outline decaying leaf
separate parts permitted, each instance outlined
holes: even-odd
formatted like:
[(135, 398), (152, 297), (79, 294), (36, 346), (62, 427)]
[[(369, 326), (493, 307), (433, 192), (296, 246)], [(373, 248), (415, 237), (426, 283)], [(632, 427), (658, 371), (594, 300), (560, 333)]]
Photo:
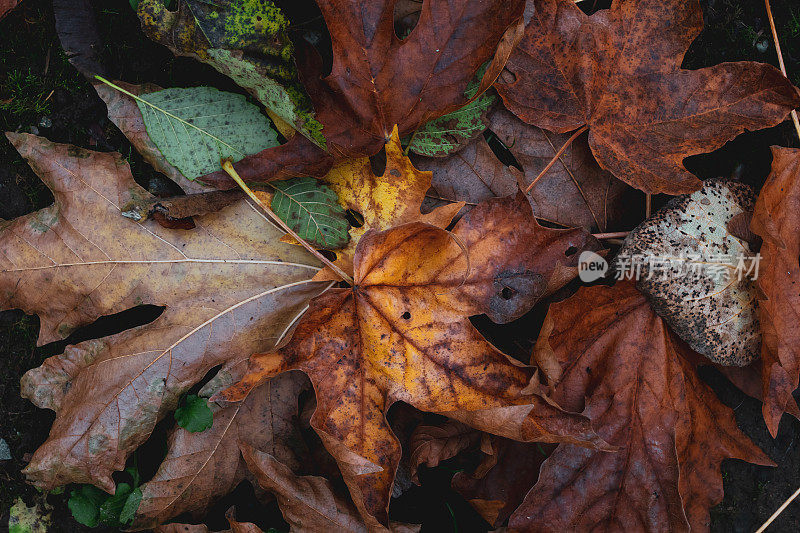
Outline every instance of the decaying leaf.
[(353, 288), (334, 289), (311, 302), (291, 341), (278, 351), (254, 355), (248, 374), (240, 383), (223, 392), (221, 398), (235, 402), (264, 379), (287, 370), (302, 369), (315, 386), (318, 404), (311, 423), (339, 464), (354, 501), (368, 526), (387, 523), (387, 506), (401, 448), (383, 415), (395, 401), (401, 400), (421, 410), (440, 413), (488, 432), (523, 440), (562, 441), (601, 445), (587, 429), (585, 418), (563, 412), (540, 395), (527, 392), (532, 370), (512, 361), (485, 340), (467, 318), (484, 312), (496, 322), (507, 322), (524, 314), (536, 301), (574, 276), (577, 254), (567, 255), (568, 249), (597, 249), (597, 241), (581, 230), (553, 230), (538, 226), (523, 195), (491, 200), (474, 209), (449, 232), (428, 224), (412, 223), (363, 236), (356, 251)]
[(794, 403), (792, 392), (797, 388), (800, 371), (800, 338), (798, 334), (800, 311), (800, 218), (800, 150), (773, 147), (773, 160), (772, 171), (757, 200), (751, 225), (754, 232), (763, 238), (761, 267), (757, 284), (763, 295), (759, 302), (759, 314), (762, 332), (762, 388), (764, 401), (763, 410), (764, 417), (772, 437), (776, 436), (782, 412), (791, 410)]
[[(386, 145), (386, 167), (382, 176), (375, 176), (368, 157), (344, 161), (332, 169), (324, 179), (338, 197), (343, 207), (359, 213), (363, 219), (363, 226), (349, 229), (350, 239), (347, 247), (337, 251), (336, 265), (348, 273), (353, 273), (353, 259), (357, 245), (363, 235), (371, 230), (381, 231), (410, 222), (422, 222), (445, 228), (464, 204), (459, 202), (438, 208), (427, 214), (422, 214), (420, 208), (431, 183), (432, 173), (417, 170), (403, 153), (396, 127)], [(320, 277), (324, 276), (327, 270), (323, 270)]]
[(800, 93), (778, 70), (769, 65), (750, 62), (726, 63), (694, 71), (680, 69), (685, 52), (703, 28), (701, 5), (695, 0), (614, 0), (610, 9), (587, 16), (571, 0), (534, 0), (535, 9), (519, 46), (514, 50), (496, 87), (507, 108), (526, 122), (561, 134), (588, 125), (590, 129), (589, 144), (600, 166), (631, 185), (648, 193), (682, 194), (697, 190), (702, 183), (682, 166), (685, 157), (714, 150), (743, 131), (775, 126), (787, 118), (789, 112), (800, 104)]
[(532, 485), (536, 482), (541, 465), (555, 446), (550, 444), (520, 442), (493, 436), (491, 448), (492, 456), (487, 457), (488, 465), (481, 464), (476, 471), (471, 474), (463, 472), (456, 473), (452, 480), (452, 487), (468, 501), (473, 508), (493, 527), (497, 528), (501, 526), (521, 503)]
[[(245, 444), (242, 447), (242, 453), (250, 470), (255, 476), (260, 486), (276, 495), (285, 520), (290, 524), (292, 532), (303, 533), (328, 533), (333, 531), (351, 533), (365, 533), (376, 529), (368, 529), (350, 500), (336, 493), (332, 484), (326, 478), (315, 476), (298, 476), (271, 455)], [(420, 527), (391, 523), (387, 529), (395, 533), (410, 533), (418, 531)]]
[[(322, 124), (328, 155), (319, 148), (314, 154), (301, 143), (283, 145), (244, 159), (235, 168), (246, 181), (273, 179), (284, 174), (279, 164), (306, 165), (305, 175), (310, 175), (311, 167), (325, 160), (329, 168), (335, 159), (370, 156), (380, 152), (396, 124), (402, 137), (409, 135), (427, 122), (463, 107), (467, 100), (464, 93), (478, 69), (498, 52), (498, 60), (488, 67), (484, 79), (492, 80), (515, 42), (524, 4), (524, 0), (432, 0), (423, 4), (419, 20), (412, 33), (402, 40), (396, 36), (393, 21), (395, 0), (374, 0), (366, 3), (347, 0), (318, 0), (319, 5), (331, 36), (333, 55), (332, 72), (322, 79), (322, 62), (314, 50), (307, 50), (299, 60), (303, 81), (313, 102), (317, 120)], [(488, 84), (482, 82), (477, 92), (481, 94)], [(220, 174), (208, 178), (222, 180)]]
[[(411, 135), (408, 144), (408, 151), (424, 156), (433, 157), (445, 157), (454, 153), (466, 146), (470, 141), (485, 131), (488, 125), (487, 114), (497, 101), (497, 97), (492, 93), (483, 94), (467, 103), (464, 107), (435, 119), (423, 125)], [(465, 92), (465, 96), (471, 99), (478, 89), (485, 69), (478, 70), (477, 77), (470, 84)]]
[(414, 482), (418, 483), (417, 471), (420, 466), (435, 467), (442, 461), (452, 458), (460, 452), (477, 444), (481, 438), (481, 433), (458, 421), (450, 420), (441, 425), (420, 425), (413, 432), (410, 443), (411, 465), (411, 477)]
[[(514, 194), (518, 188), (525, 189), (544, 169), (567, 139), (568, 135), (554, 134), (524, 123), (503, 108), (497, 108), (488, 115), (489, 128), (508, 149), (522, 168), (522, 172), (512, 166), (507, 166), (499, 160), (483, 137), (479, 137), (464, 149), (446, 159), (414, 157), (412, 161), (420, 169), (433, 171), (431, 196), (439, 200), (460, 201), (475, 204), (492, 197)], [(609, 231), (609, 227), (617, 225), (625, 211), (626, 201), (633, 190), (599, 167), (592, 156), (585, 138), (581, 136), (563, 154), (556, 165), (533, 187), (528, 195), (536, 217), (566, 226)]]
[[(154, 529), (155, 533), (210, 533), (209, 528), (204, 524), (190, 524), (172, 523), (159, 526)], [(235, 508), (231, 507), (225, 515), (231, 528), (217, 533), (263, 533), (263, 530), (254, 524), (249, 522), (240, 522), (235, 519)]]
[[(219, 498), (231, 492), (246, 476), (246, 467), (239, 448), (242, 443), (279, 458), (288, 468), (297, 469), (302, 447), (302, 440), (294, 417), (298, 415), (298, 394), (308, 388), (308, 380), (300, 372), (290, 372), (270, 380), (252, 391), (245, 401), (225, 407), (214, 406), (214, 424), (211, 429), (200, 433), (193, 433), (177, 427), (169, 437), (167, 454), (154, 478), (142, 486), (142, 497), (133, 526), (138, 529), (154, 526), (186, 512), (201, 512), (209, 507)], [(239, 365), (230, 372), (224, 370), (201, 391), (200, 395), (207, 398), (243, 375), (244, 365)]]
[(22, 378), (22, 394), (41, 407), (56, 410), (56, 418), (47, 441), (36, 451), (25, 471), (30, 480), (46, 490), (69, 483), (92, 483), (110, 493), (115, 491), (111, 473), (122, 469), (129, 454), (147, 439), (158, 420), (176, 408), (178, 397), (216, 365), (230, 365), (275, 344), (313, 296), (326, 286), (310, 280), (319, 267), (305, 250), (277, 242), (280, 235), (249, 202), (242, 200), (216, 213), (195, 217), (196, 228), (190, 232), (161, 228), (151, 220), (139, 224), (121, 215), (122, 207), (134, 199), (153, 199), (133, 181), (127, 164), (120, 154), (92, 152), (25, 134), (7, 134), (8, 138), (53, 192), (55, 204), (0, 226), (0, 309), (18, 308), (40, 316), (39, 344), (62, 339), (77, 328), (103, 316), (143, 304), (166, 306), (164, 312), (152, 323), (108, 337), (71, 346)]
[(759, 356), (760, 334), (756, 300), (756, 288), (753, 279), (757, 262), (747, 242), (732, 235), (728, 229), (728, 222), (738, 214), (752, 211), (754, 200), (752, 190), (741, 182), (710, 180), (703, 183), (703, 187), (692, 194), (674, 198), (653, 216), (641, 224), (629, 234), (616, 259), (616, 268), (628, 278), (638, 276), (637, 287), (649, 298), (654, 309), (695, 351), (722, 365), (745, 366)]
[(181, 227), (192, 230), (195, 226), (190, 217), (204, 215), (216, 212), (244, 198), (244, 192), (236, 188), (236, 190), (210, 190), (205, 192), (167, 198), (152, 199), (144, 198), (139, 198), (130, 202), (122, 207), (122, 215), (137, 221), (142, 221), (151, 217), (165, 227)]
[(275, 214), (288, 224), (300, 237), (315, 246), (325, 249), (335, 249), (344, 247), (349, 241), (348, 231), (349, 227), (345, 211), (339, 204), (337, 194), (324, 184), (312, 178), (301, 177), (292, 179), (272, 182), (275, 192), (271, 201), (271, 208)]
[(0, 0), (0, 20), (6, 15), (13, 9), (16, 7), (20, 0)]
[(52, 519), (50, 509), (42, 509), (38, 504), (28, 507), (19, 496), (9, 510), (8, 533), (46, 533), (50, 530)]
[(722, 500), (723, 490), (720, 466), (724, 459), (735, 458), (764, 465), (773, 464), (737, 427), (731, 409), (723, 405), (697, 375), (689, 350), (668, 328), (631, 281), (619, 281), (614, 287), (598, 286), (582, 289), (574, 296), (550, 308), (549, 350), (541, 356), (552, 358), (561, 368), (560, 378), (550, 383), (552, 398), (566, 409), (583, 411), (599, 434), (622, 450), (615, 452), (600, 452), (561, 444), (542, 465), (538, 480), (508, 524), (515, 530), (568, 531), (613, 530), (636, 531), (708, 531), (710, 507)]
[(272, 1), (246, 0), (235, 2), (217, 3), (198, 0), (180, 0), (175, 11), (170, 11), (161, 0), (139, 0), (138, 13), (144, 32), (152, 39), (168, 47), (175, 54), (193, 57), (210, 65), (248, 91), (276, 115), (312, 141), (325, 148), (325, 139), (320, 135), (321, 126), (315, 119), (308, 97), (303, 93), (293, 60), (293, 45), (287, 34), (289, 21)]

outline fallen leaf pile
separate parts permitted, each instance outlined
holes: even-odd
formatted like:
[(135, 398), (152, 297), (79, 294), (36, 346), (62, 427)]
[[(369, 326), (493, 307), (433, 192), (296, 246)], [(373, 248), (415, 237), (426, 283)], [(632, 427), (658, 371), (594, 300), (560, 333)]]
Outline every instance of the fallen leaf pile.
[[(138, 184), (121, 154), (95, 152), (19, 132), (5, 135), (54, 195), (54, 205), (0, 225), (0, 309), (19, 309), (40, 317), (39, 344), (60, 340), (101, 317), (146, 304), (163, 308), (154, 321), (110, 336), (77, 343), (22, 376), (22, 395), (56, 414), (51, 431), (24, 471), (31, 483), (46, 490), (73, 484), (69, 507), (81, 523), (162, 532), (208, 532), (203, 513), (245, 482), (264, 505), (274, 500), (293, 531), (417, 531), (419, 526), (394, 520), (391, 497), (420, 482), (422, 471), (471, 455), (474, 468), (455, 474), (451, 484), (492, 527), (518, 531), (709, 531), (709, 510), (723, 499), (721, 462), (733, 458), (766, 466), (774, 463), (738, 429), (732, 413), (697, 375), (698, 366), (715, 364), (743, 391), (763, 401), (763, 418), (774, 437), (783, 412), (800, 415), (792, 396), (800, 378), (800, 151), (775, 147), (772, 173), (758, 196), (734, 179), (699, 180), (682, 165), (686, 157), (715, 150), (744, 131), (777, 126), (800, 104), (800, 92), (773, 66), (733, 62), (692, 71), (680, 68), (685, 52), (702, 29), (702, 11), (695, 0), (618, 0), (589, 16), (571, 0), (316, 0), (330, 36), (331, 71), (313, 44), (295, 39), (289, 19), (270, 1), (223, 2), (139, 0), (141, 30), (176, 53), (209, 64), (251, 96), (206, 87), (168, 88), (95, 78), (92, 82), (111, 119), (148, 163), (182, 187), (185, 195), (159, 199)], [(534, 310), (545, 322), (521, 343), (530, 358), (497, 349), (480, 321), (509, 325)], [(139, 478), (135, 456), (160, 423), (167, 428), (166, 453), (147, 478)], [(613, 266), (603, 283), (584, 287), (577, 276), (586, 256)], [(647, 262), (635, 281), (624, 278), (629, 258), (669, 258), (663, 272)], [(643, 217), (644, 193), (680, 194), (652, 216)], [(739, 259), (761, 259), (759, 277), (735, 277)], [(262, 532), (258, 524), (236, 520), (233, 508), (226, 515), (231, 532)], [(390, 426), (389, 409), (399, 403), (419, 415)], [(231, 157), (246, 196), (218, 163)], [(597, 240), (628, 236), (607, 249)]]

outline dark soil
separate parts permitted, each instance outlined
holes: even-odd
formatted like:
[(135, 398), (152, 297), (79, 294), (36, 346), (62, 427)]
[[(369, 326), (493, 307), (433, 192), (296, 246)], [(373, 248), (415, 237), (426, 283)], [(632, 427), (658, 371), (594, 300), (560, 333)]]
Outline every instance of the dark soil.
[[(35, 133), (51, 139), (101, 151), (118, 151), (128, 158), (137, 181), (155, 193), (174, 192), (174, 186), (143, 161), (118, 130), (107, 120), (104, 106), (85, 79), (66, 60), (55, 32), (52, 8), (48, 0), (27, 0), (0, 23), (0, 129)], [(46, 501), (53, 506), (54, 531), (87, 531), (72, 519), (66, 504), (70, 488), (61, 494), (43, 494), (26, 484), (20, 472), (32, 452), (45, 440), (54, 417), (50, 411), (39, 410), (19, 396), (19, 379), (28, 369), (38, 366), (47, 357), (60, 353), (67, 343), (117, 331), (157, 317), (158, 309), (144, 308), (107, 319), (61, 342), (37, 348), (38, 319), (16, 310), (0, 312), (0, 435), (9, 445), (14, 459), (0, 463), (0, 532), (6, 527), (9, 507), (18, 496), (29, 504)], [(776, 440), (770, 438), (762, 421), (759, 402), (745, 396), (712, 369), (701, 374), (726, 404), (734, 408), (739, 426), (779, 465), (773, 469), (731, 460), (722, 465), (726, 497), (712, 512), (713, 531), (754, 531), (800, 484), (800, 422), (785, 416)], [(112, 77), (134, 83), (153, 82), (164, 87), (210, 85), (233, 92), (240, 89), (211, 69), (187, 58), (175, 58), (168, 50), (145, 39), (127, 0), (92, 1), (105, 47), (100, 54)], [(726, 61), (753, 60), (777, 64), (762, 0), (703, 0), (707, 26), (686, 57), (685, 67), (698, 68)], [(392, 503), (391, 514), (395, 519), (424, 523), (423, 531), (485, 531), (489, 528), (460, 496), (450, 489), (449, 481), (455, 471), (467, 467), (475, 458), (467, 457), (421, 473), (422, 487), (413, 487)], [(744, 134), (715, 153), (691, 158), (686, 165), (701, 178), (736, 175), (757, 189), (763, 184), (771, 163), (769, 145), (800, 146), (789, 123), (769, 130)], [(0, 218), (14, 218), (52, 203), (51, 194), (3, 137), (0, 141)], [(255, 521), (265, 529), (287, 530), (274, 503), (260, 506), (247, 483), (208, 512), (207, 523), (215, 529), (224, 529), (223, 510), (236, 503), (239, 519)], [(772, 5), (782, 41), (787, 68), (794, 83), (800, 86), (800, 4), (795, 0), (772, 0)], [(515, 323), (498, 328), (479, 318), (475, 322), (502, 349), (525, 356), (535, 336), (545, 311), (539, 307)], [(165, 421), (138, 454), (145, 475), (157, 465), (163, 445), (158, 442), (171, 422)], [(769, 531), (800, 531), (800, 503), (792, 504)], [(316, 19), (293, 2), (285, 0), (293, 19)], [(595, 8), (606, 7), (609, 2), (595, 1)]]

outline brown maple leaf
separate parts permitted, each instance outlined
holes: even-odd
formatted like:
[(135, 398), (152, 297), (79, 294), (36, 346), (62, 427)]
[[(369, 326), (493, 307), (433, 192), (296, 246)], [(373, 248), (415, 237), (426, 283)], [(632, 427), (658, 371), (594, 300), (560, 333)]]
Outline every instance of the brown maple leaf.
[[(366, 3), (350, 0), (317, 0), (331, 36), (333, 55), (332, 72), (321, 79), (321, 61), (314, 51), (299, 59), (303, 81), (314, 105), (317, 120), (322, 123), (328, 154), (318, 147), (313, 154), (313, 142), (295, 137), (285, 145), (268, 149), (240, 161), (234, 166), (245, 180), (268, 179), (283, 175), (281, 166), (294, 165), (310, 165), (325, 159), (329, 169), (334, 159), (370, 156), (380, 151), (396, 124), (402, 137), (411, 133), (428, 121), (458, 109), (467, 102), (464, 92), (478, 69), (497, 53), (497, 61), (488, 68), (479, 92), (483, 92), (502, 66), (521, 32), (519, 26), (524, 5), (524, 0), (432, 0), (424, 3), (418, 22), (411, 34), (401, 40), (394, 32), (394, 0), (374, 0)], [(227, 175), (216, 173), (203, 179), (208, 182), (225, 182)], [(305, 172), (321, 177), (315, 170)]]
[(766, 64), (748, 62), (726, 63), (694, 71), (680, 69), (685, 52), (703, 28), (702, 11), (697, 0), (615, 0), (610, 9), (587, 16), (570, 0), (534, 0), (535, 10), (519, 46), (514, 50), (496, 87), (507, 108), (528, 123), (561, 133), (585, 126), (590, 128), (589, 143), (599, 165), (629, 184), (648, 193), (681, 194), (699, 189), (700, 181), (683, 167), (684, 157), (712, 151), (745, 130), (756, 130), (779, 124), (800, 104), (800, 94), (778, 70)]
[(515, 363), (488, 343), (469, 322), (468, 316), (485, 313), (495, 321), (507, 322), (526, 312), (537, 300), (568, 280), (578, 257), (569, 251), (598, 248), (593, 238), (581, 230), (552, 230), (538, 226), (524, 197), (491, 200), (474, 209), (449, 232), (428, 224), (414, 223), (363, 236), (355, 255), (355, 285), (349, 289), (335, 289), (312, 301), (289, 344), (275, 352), (253, 356), (249, 376), (220, 396), (233, 402), (265, 378), (290, 369), (302, 369), (314, 384), (318, 405), (311, 423), (339, 464), (354, 501), (368, 524), (386, 523), (388, 501), (401, 450), (384, 416), (389, 407), (399, 399), (423, 411), (438, 412), (480, 429), (516, 439), (596, 443), (583, 418), (562, 411), (537, 394), (528, 392), (531, 369)]
[(690, 359), (697, 357), (666, 326), (631, 282), (623, 281), (612, 287), (600, 286), (581, 289), (574, 297), (552, 306), (543, 330), (549, 349), (538, 352), (537, 358), (550, 358), (560, 369), (550, 382), (552, 398), (565, 408), (583, 412), (599, 434), (622, 450), (602, 453), (561, 444), (543, 464), (538, 480), (509, 522), (511, 529), (553, 531), (623, 530), (628, 531), (708, 531), (710, 507), (722, 500), (723, 490), (720, 466), (724, 459), (735, 458), (764, 465), (774, 464), (737, 428), (732, 410), (721, 403), (709, 387), (700, 380)]
[(68, 483), (91, 483), (113, 493), (112, 472), (123, 469), (128, 455), (147, 439), (158, 421), (175, 408), (179, 397), (217, 364), (227, 368), (251, 354), (274, 346), (312, 298), (328, 285), (310, 280), (319, 269), (315, 260), (303, 249), (277, 242), (280, 235), (248, 201), (240, 200), (218, 212), (195, 217), (196, 228), (191, 231), (165, 229), (150, 220), (138, 223), (122, 216), (123, 207), (133, 201), (149, 201), (155, 198), (134, 182), (127, 163), (120, 154), (92, 152), (25, 134), (7, 134), (10, 141), (53, 192), (55, 204), (12, 221), (0, 223), (0, 309), (17, 308), (40, 315), (39, 345), (64, 338), (80, 326), (144, 303), (166, 307), (154, 322), (107, 337), (67, 347), (64, 354), (48, 358), (40, 368), (29, 371), (21, 380), (22, 394), (41, 407), (56, 410), (56, 418), (47, 440), (34, 454), (25, 471), (30, 480), (47, 490)]
[[(554, 134), (521, 121), (505, 109), (497, 108), (488, 114), (489, 128), (506, 147), (522, 167), (522, 171), (499, 160), (482, 135), (462, 150), (447, 158), (430, 158), (412, 155), (412, 160), (419, 169), (433, 171), (431, 198), (450, 201), (464, 201), (470, 204), (476, 204), (489, 198), (514, 194), (518, 188), (525, 189), (547, 165), (567, 139), (568, 135)], [(570, 227), (582, 227), (590, 230), (609, 231), (609, 226), (618, 226), (629, 206), (631, 188), (601, 169), (594, 160), (585, 138), (581, 137), (571, 144), (544, 178), (539, 180), (528, 194), (536, 218)]]
[(797, 387), (800, 373), (800, 338), (797, 326), (800, 321), (800, 267), (797, 260), (800, 255), (800, 150), (774, 147), (772, 171), (757, 200), (751, 224), (752, 230), (764, 240), (760, 251), (762, 258), (757, 284), (764, 296), (760, 300), (758, 309), (762, 332), (762, 346), (761, 357), (762, 365), (763, 415), (772, 436), (776, 436), (781, 415), (784, 411), (793, 410), (794, 401), (792, 393)]

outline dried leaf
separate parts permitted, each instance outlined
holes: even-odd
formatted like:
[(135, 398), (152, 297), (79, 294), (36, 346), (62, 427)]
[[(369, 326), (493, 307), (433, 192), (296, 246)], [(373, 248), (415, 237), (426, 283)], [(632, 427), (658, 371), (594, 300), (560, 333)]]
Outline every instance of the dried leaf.
[[(314, 533), (343, 532), (352, 532), (365, 533), (369, 530), (364, 523), (350, 500), (337, 494), (332, 485), (326, 478), (315, 476), (297, 476), (288, 468), (270, 455), (245, 444), (242, 448), (242, 453), (250, 470), (255, 476), (261, 487), (275, 494), (285, 520), (290, 524), (292, 532)], [(398, 533), (409, 533), (420, 529), (402, 524), (390, 524), (388, 530)], [(386, 527), (378, 530), (387, 531)]]
[(622, 450), (609, 453), (560, 445), (542, 465), (538, 480), (508, 524), (516, 530), (567, 531), (618, 530), (631, 531), (708, 531), (710, 507), (722, 501), (723, 489), (720, 466), (724, 459), (735, 458), (767, 466), (773, 463), (738, 429), (731, 409), (722, 404), (696, 374), (695, 367), (685, 357), (696, 357), (666, 326), (631, 282), (623, 281), (613, 287), (597, 286), (581, 289), (575, 296), (550, 308), (554, 328), (549, 338), (552, 356), (562, 369), (560, 380), (551, 384), (552, 398), (567, 409), (583, 411), (599, 434)]
[(308, 279), (319, 269), (306, 251), (277, 242), (280, 233), (268, 224), (254, 206), (243, 200), (213, 214), (196, 217), (197, 228), (191, 232), (163, 229), (153, 222), (136, 223), (120, 215), (122, 207), (134, 199), (154, 199), (133, 181), (127, 164), (120, 154), (91, 152), (24, 134), (7, 134), (8, 138), (53, 192), (56, 204), (0, 226), (0, 309), (18, 308), (40, 316), (39, 345), (60, 339), (100, 317), (146, 303), (167, 307), (153, 323), (102, 339), (83, 342), (50, 359), (21, 378), (22, 394), (37, 405), (57, 412), (48, 440), (37, 450), (25, 471), (31, 481), (46, 490), (69, 483), (90, 483), (112, 493), (115, 486), (110, 474), (123, 468), (128, 455), (148, 438), (157, 421), (175, 409), (179, 397), (216, 365), (233, 365), (253, 352), (274, 346), (311, 298), (326, 286)]
[(610, 9), (587, 16), (570, 0), (534, 0), (535, 10), (519, 46), (514, 50), (496, 87), (507, 108), (528, 123), (562, 134), (588, 124), (590, 129), (589, 144), (600, 166), (629, 184), (648, 193), (682, 194), (697, 190), (702, 183), (684, 168), (683, 161), (688, 156), (712, 151), (746, 130), (756, 130), (774, 126), (786, 119), (790, 111), (800, 104), (800, 93), (775, 67), (750, 62), (728, 63), (693, 71), (680, 69), (686, 50), (702, 29), (702, 11), (698, 1), (674, 0), (614, 0)]
[(369, 158), (361, 158), (344, 161), (332, 169), (324, 179), (337, 195), (342, 206), (363, 216), (363, 226), (349, 229), (350, 241), (347, 247), (338, 251), (336, 264), (348, 273), (353, 273), (353, 259), (356, 247), (362, 236), (370, 230), (381, 231), (407, 223), (419, 221), (445, 228), (464, 204), (459, 203), (439, 208), (427, 214), (422, 214), (420, 208), (431, 183), (432, 173), (417, 170), (403, 153), (396, 127), (386, 145), (386, 167), (382, 176), (377, 176), (373, 173)]
[(440, 462), (452, 458), (462, 451), (476, 445), (481, 437), (481, 433), (462, 423), (453, 420), (449, 420), (440, 426), (430, 425), (421, 425), (416, 428), (411, 436), (410, 449), (411, 457), (410, 461), (412, 482), (418, 483), (417, 470), (423, 464), (430, 468), (437, 466)]
[[(147, 199), (141, 198), (130, 202), (122, 207), (122, 215), (136, 221), (142, 221), (152, 217), (164, 227), (171, 228), (181, 227), (192, 230), (195, 226), (191, 216), (204, 215), (216, 212), (244, 198), (244, 192), (238, 189), (221, 191), (216, 190), (168, 198), (154, 199)], [(189, 227), (180, 226), (184, 224)]]
[[(424, 3), (419, 20), (411, 34), (401, 40), (396, 36), (393, 21), (395, 0), (376, 0), (366, 3), (349, 0), (318, 0), (319, 5), (331, 37), (333, 53), (332, 72), (322, 79), (322, 63), (316, 52), (309, 50), (299, 59), (301, 74), (323, 129), (329, 155), (320, 150), (300, 152), (306, 146), (286, 144), (247, 158), (235, 167), (244, 180), (269, 180), (283, 171), (274, 161), (299, 166), (305, 164), (304, 175), (311, 175), (310, 167), (326, 159), (330, 165), (335, 159), (371, 156), (380, 151), (396, 124), (401, 138), (409, 135), (427, 122), (463, 107), (467, 100), (464, 93), (478, 69), (498, 52), (499, 62), (503, 64), (515, 39), (503, 38), (507, 28), (515, 36), (524, 5), (524, 0), (435, 0)], [(483, 80), (493, 80), (497, 69), (497, 61), (489, 66)], [(482, 93), (489, 85), (482, 82), (477, 92)], [(221, 180), (222, 176), (218, 174), (208, 178)]]
[(12, 10), (16, 7), (20, 0), (0, 0), (0, 20), (5, 16)]
[(337, 461), (357, 507), (369, 526), (387, 523), (387, 505), (401, 449), (383, 414), (399, 399), (423, 411), (438, 412), (484, 430), (512, 438), (602, 445), (586, 428), (586, 419), (560, 410), (540, 395), (526, 393), (532, 371), (514, 362), (487, 342), (469, 322), (468, 316), (486, 312), (494, 321), (506, 322), (520, 316), (556, 285), (566, 282), (562, 273), (575, 265), (577, 255), (566, 257), (565, 250), (598, 247), (593, 238), (580, 230), (551, 230), (538, 226), (524, 197), (496, 199), (483, 204), (461, 220), (451, 233), (427, 224), (411, 223), (381, 233), (370, 232), (361, 239), (355, 258), (355, 286), (350, 289), (335, 289), (313, 300), (289, 343), (278, 351), (254, 355), (247, 377), (221, 395), (227, 400), (238, 400), (263, 379), (289, 369), (302, 369), (314, 383), (318, 405), (311, 423)]
[(453, 477), (452, 484), (453, 488), (466, 499), (492, 527), (499, 528), (522, 502), (525, 496), (537, 479), (540, 467), (555, 445), (536, 443), (526, 443), (495, 437), (492, 451), (495, 464), (488, 472), (477, 472), (470, 475), (460, 471)]
[[(245, 401), (225, 407), (214, 406), (214, 424), (210, 430), (196, 434), (177, 427), (170, 436), (167, 453), (153, 479), (141, 486), (143, 496), (133, 526), (137, 528), (152, 527), (186, 512), (204, 511), (218, 499), (232, 491), (245, 477), (245, 465), (239, 449), (240, 443), (245, 443), (278, 458), (291, 468), (298, 468), (302, 438), (294, 419), (298, 414), (298, 394), (309, 387), (307, 378), (298, 372), (290, 372), (270, 380), (252, 391)], [(241, 377), (244, 364), (232, 372), (223, 371), (200, 392), (206, 398)]]
[(652, 217), (641, 224), (628, 235), (616, 259), (617, 268), (628, 277), (640, 270), (637, 286), (650, 300), (656, 312), (667, 321), (677, 334), (697, 352), (722, 365), (745, 366), (759, 356), (760, 334), (756, 306), (756, 288), (749, 272), (755, 260), (747, 242), (728, 232), (728, 222), (738, 214), (751, 211), (754, 200), (752, 190), (743, 183), (711, 179), (703, 183), (703, 187), (692, 194), (674, 198)]
[(751, 226), (753, 231), (763, 238), (761, 268), (757, 284), (763, 296), (759, 301), (759, 314), (762, 332), (763, 415), (772, 437), (776, 436), (782, 413), (791, 409), (794, 402), (792, 392), (797, 388), (800, 371), (800, 339), (797, 327), (800, 310), (800, 266), (798, 262), (800, 253), (800, 150), (774, 147), (772, 171), (757, 200)]
[[(496, 157), (486, 140), (481, 136), (464, 149), (446, 159), (411, 158), (417, 168), (433, 171), (432, 196), (438, 199), (476, 204), (488, 198), (512, 194), (519, 188), (526, 188), (539, 174), (552, 159), (569, 135), (554, 134), (524, 123), (503, 108), (498, 108), (489, 113), (489, 128), (506, 147), (522, 167), (522, 172), (515, 168), (507, 166)], [(557, 163), (530, 191), (529, 196), (535, 217), (569, 227), (581, 227), (591, 230), (608, 231), (609, 227), (618, 225), (625, 211), (626, 201), (633, 190), (599, 167), (592, 156), (585, 137), (580, 137), (566, 150)]]

